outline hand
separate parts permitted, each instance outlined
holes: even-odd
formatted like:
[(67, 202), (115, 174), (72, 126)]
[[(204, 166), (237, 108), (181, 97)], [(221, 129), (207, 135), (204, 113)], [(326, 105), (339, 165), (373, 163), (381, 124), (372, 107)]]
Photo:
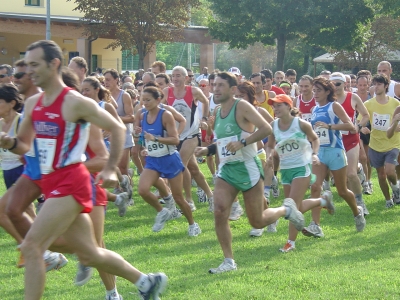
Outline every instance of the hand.
[(211, 136), (210, 136), (206, 134), (205, 138), (205, 142), (209, 144), (211, 143)]
[(364, 126), (361, 130), (362, 133), (365, 134), (370, 134), (371, 132), (369, 128), (365, 127)]
[(320, 163), (319, 157), (315, 154), (312, 154), (312, 164), (315, 165), (319, 165)]
[(103, 169), (96, 177), (95, 184), (99, 184), (100, 182), (100, 186), (104, 188), (110, 188), (116, 186), (116, 185), (118, 182), (118, 178), (116, 173), (115, 170), (109, 169)]
[(142, 151), (141, 149), (141, 156), (146, 157), (144, 156), (148, 156), (148, 150), (147, 149), (143, 149)]
[(0, 132), (0, 148), (8, 149), (12, 147), (14, 143), (14, 138), (13, 138), (9, 136), (4, 132)]
[(206, 122), (202, 121), (200, 123), (200, 129), (205, 130), (207, 130), (208, 126), (208, 124)]
[(155, 139), (154, 135), (150, 134), (146, 132), (145, 131), (144, 138), (149, 141), (154, 141)]
[(142, 128), (138, 126), (134, 126), (134, 134), (138, 135), (137, 136), (142, 132)]
[(235, 141), (237, 142), (230, 142), (226, 145), (226, 149), (231, 152), (235, 152), (239, 150), (245, 146), (239, 141)]
[(196, 157), (200, 157), (208, 155), (208, 148), (206, 147), (196, 147), (194, 153)]
[(211, 128), (213, 128), (215, 120), (215, 116), (210, 116), (207, 121), (207, 125)]
[(400, 120), (400, 113), (397, 114), (393, 116), (393, 121), (399, 122)]
[(319, 121), (315, 123), (315, 127), (320, 128), (324, 128), (329, 129), (329, 125), (323, 122)]

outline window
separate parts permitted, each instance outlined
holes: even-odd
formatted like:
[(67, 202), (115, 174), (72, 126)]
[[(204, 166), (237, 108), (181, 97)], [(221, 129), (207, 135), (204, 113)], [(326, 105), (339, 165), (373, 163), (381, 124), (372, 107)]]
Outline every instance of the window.
[(30, 6), (40, 6), (40, 0), (25, 0), (25, 5)]

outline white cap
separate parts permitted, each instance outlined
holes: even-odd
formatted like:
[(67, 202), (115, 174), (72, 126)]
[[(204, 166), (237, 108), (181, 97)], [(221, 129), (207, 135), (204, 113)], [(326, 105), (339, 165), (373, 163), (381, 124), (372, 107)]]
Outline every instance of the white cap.
[(335, 72), (331, 74), (329, 79), (332, 80), (339, 80), (345, 82), (346, 82), (346, 78), (344, 74), (339, 72)]
[(232, 67), (227, 71), (233, 73), (235, 75), (241, 75), (241, 73), (239, 69), (239, 68), (236, 67)]

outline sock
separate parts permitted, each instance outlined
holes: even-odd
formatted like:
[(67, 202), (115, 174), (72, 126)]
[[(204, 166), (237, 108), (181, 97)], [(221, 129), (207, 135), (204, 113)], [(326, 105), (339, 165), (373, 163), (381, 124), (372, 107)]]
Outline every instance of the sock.
[(362, 194), (355, 194), (356, 201), (358, 202), (362, 202), (363, 201), (362, 196)]
[(239, 204), (239, 202), (233, 202), (232, 207), (237, 207)]
[(172, 194), (167, 195), (169, 196), (163, 197), (163, 200), (168, 201), (170, 201), (172, 198)]
[(320, 206), (322, 207), (326, 207), (327, 203), (327, 202), (324, 198), (320, 198)]
[(390, 183), (391, 187), (393, 191), (396, 190), (400, 189), (399, 188), (399, 184), (397, 181), (396, 184), (394, 184)]
[(264, 194), (268, 199), (270, 195), (271, 186), (264, 186)]
[(189, 228), (194, 228), (196, 224), (195, 221), (194, 223), (190, 225), (189, 223)]
[(114, 295), (114, 292), (116, 297), (118, 294), (116, 287), (115, 288), (111, 290), (107, 290), (106, 292), (106, 296), (109, 296)]
[(146, 292), (150, 289), (151, 285), (150, 280), (149, 281), (148, 276), (142, 273), (140, 276), (140, 277), (136, 283), (135, 284), (140, 291)]
[(234, 263), (235, 263), (233, 259), (229, 258), (225, 258), (224, 261), (232, 265), (234, 265)]
[(288, 218), (291, 212), (291, 208), (287, 206), (285, 206), (286, 211), (285, 218)]
[(291, 244), (294, 248), (295, 246), (295, 241), (288, 240), (287, 243)]

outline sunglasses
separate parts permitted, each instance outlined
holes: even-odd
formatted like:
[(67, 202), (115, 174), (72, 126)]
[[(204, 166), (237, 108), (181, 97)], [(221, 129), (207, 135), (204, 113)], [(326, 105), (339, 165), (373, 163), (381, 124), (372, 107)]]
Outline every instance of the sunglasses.
[(203, 88), (207, 86), (206, 84), (201, 84), (198, 86)]
[(20, 79), (27, 73), (25, 72), (19, 72), (17, 74), (16, 72), (13, 76), (15, 77), (13, 78)]
[(336, 82), (333, 84), (337, 87), (341, 86), (342, 84), (342, 82)]
[(194, 77), (194, 75), (188, 75), (188, 77)]
[(0, 74), (0, 78), (10, 77), (8, 76), (10, 75), (4, 74)]

